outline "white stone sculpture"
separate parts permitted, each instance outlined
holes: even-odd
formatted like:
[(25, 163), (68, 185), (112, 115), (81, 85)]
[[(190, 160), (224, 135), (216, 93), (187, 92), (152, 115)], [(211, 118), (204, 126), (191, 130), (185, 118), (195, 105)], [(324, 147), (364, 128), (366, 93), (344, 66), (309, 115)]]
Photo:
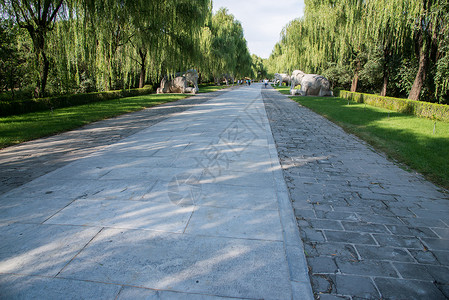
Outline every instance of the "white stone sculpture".
[(287, 85), (290, 85), (291, 79), (291, 78), (288, 74), (282, 73), (275, 73), (275, 77), (274, 82), (275, 84), (278, 83), (278, 86), (281, 86), (284, 81)]
[[(333, 92), (330, 89), (330, 84), (328, 80), (323, 76), (315, 74), (307, 74), (299, 70), (295, 70), (292, 74), (291, 79), (291, 86), (290, 93), (291, 95), (310, 96), (333, 96)], [(299, 90), (294, 88), (298, 85), (302, 86)]]
[[(190, 93), (195, 94), (199, 91), (198, 84), (198, 74), (196, 70), (191, 69), (183, 73), (177, 73), (174, 79), (170, 80), (165, 77), (162, 79), (160, 87), (156, 90), (158, 94), (169, 93)], [(192, 87), (188, 85), (194, 85)]]

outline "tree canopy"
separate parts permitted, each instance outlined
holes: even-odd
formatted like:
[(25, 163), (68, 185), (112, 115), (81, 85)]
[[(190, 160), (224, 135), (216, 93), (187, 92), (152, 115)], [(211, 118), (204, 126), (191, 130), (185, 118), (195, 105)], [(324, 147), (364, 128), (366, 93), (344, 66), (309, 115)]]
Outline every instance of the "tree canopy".
[(444, 103), (449, 102), (448, 79), (448, 27), (449, 3), (444, 0), (339, 0), (335, 1), (321, 0), (305, 0), (304, 16), (289, 23), (283, 29), (279, 43), (275, 46), (267, 63), (269, 73), (280, 72), (290, 72), (296, 68), (311, 73), (321, 73), (329, 78), (335, 86), (373, 92), (378, 92), (382, 95), (399, 96)]
[(198, 69), (203, 77), (207, 79), (227, 74), (234, 76), (250, 76), (252, 72), (252, 62), (240, 22), (223, 8), (213, 15), (211, 0), (57, 0), (33, 1), (11, 0), (0, 0), (1, 19), (0, 32), (2, 39), (0, 47), (0, 62), (2, 69), (1, 91), (25, 90), (33, 93), (35, 97), (42, 97), (47, 95), (142, 87), (147, 83), (157, 84), (163, 76), (193, 68)]

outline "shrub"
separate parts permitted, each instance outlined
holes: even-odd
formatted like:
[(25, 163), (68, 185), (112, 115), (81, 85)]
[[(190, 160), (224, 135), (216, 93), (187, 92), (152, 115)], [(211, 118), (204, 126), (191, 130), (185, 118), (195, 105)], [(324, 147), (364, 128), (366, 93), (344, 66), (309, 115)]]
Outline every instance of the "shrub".
[(33, 112), (48, 110), (65, 107), (75, 106), (90, 103), (115, 99), (149, 94), (153, 92), (152, 86), (147, 86), (141, 89), (121, 90), (112, 91), (81, 94), (66, 95), (54, 97), (26, 100), (22, 101), (0, 102), (0, 116), (7, 116)]
[(408, 114), (412, 114), (421, 117), (449, 122), (449, 105), (445, 105), (420, 101), (416, 101), (407, 99), (387, 97), (384, 97), (377, 95), (352, 92), (342, 90), (340, 93), (340, 97), (360, 103), (365, 103), (374, 106), (388, 109)]

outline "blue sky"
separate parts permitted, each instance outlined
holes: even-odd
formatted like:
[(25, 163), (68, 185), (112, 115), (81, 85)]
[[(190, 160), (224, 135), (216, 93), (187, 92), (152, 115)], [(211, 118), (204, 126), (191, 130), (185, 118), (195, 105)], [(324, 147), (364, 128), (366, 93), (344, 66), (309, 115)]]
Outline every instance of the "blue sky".
[(304, 5), (304, 0), (283, 0), (279, 1), (273, 0), (213, 0), (213, 6), (214, 12), (222, 7), (226, 7), (233, 16), (242, 23), (246, 40), (251, 54), (255, 54), (263, 58), (268, 58), (274, 46), (279, 40), (280, 34), (283, 27), (290, 21), (303, 15)]

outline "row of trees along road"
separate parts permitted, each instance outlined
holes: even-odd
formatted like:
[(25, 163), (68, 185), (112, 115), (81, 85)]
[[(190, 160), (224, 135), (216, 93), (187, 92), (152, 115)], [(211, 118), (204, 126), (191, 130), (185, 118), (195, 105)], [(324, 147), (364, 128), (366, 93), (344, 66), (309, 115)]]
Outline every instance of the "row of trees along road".
[(342, 87), (352, 91), (375, 92), (385, 96), (406, 97), (410, 99), (444, 103), (449, 103), (449, 2), (444, 0), (305, 0), (304, 16), (291, 22), (282, 30), (280, 42), (276, 44), (266, 66), (270, 73), (282, 71), (289, 72), (298, 68), (310, 73), (320, 73), (328, 77), (335, 87)]
[(242, 25), (224, 8), (212, 15), (212, 0), (44, 0), (34, 1), (12, 0), (0, 0), (1, 17), (0, 28), (0, 91), (33, 91), (35, 97), (42, 97), (51, 94), (61, 94), (141, 87), (148, 83), (157, 85), (162, 76), (193, 68), (198, 69), (203, 79), (207, 80), (225, 73), (235, 76), (252, 76), (252, 62), (243, 33)]

